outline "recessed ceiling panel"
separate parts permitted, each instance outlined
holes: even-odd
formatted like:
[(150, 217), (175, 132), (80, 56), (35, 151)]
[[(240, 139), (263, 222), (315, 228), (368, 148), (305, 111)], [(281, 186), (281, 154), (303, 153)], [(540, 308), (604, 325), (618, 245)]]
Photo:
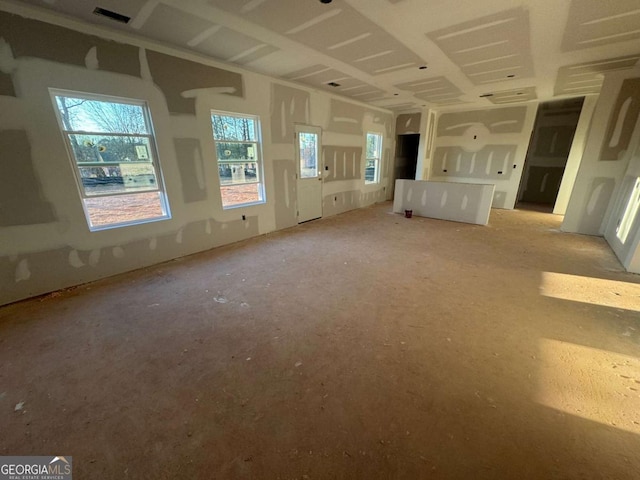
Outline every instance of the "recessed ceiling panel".
[(640, 38), (640, 2), (636, 0), (572, 0), (562, 45), (562, 51), (570, 51), (637, 39)]
[(194, 49), (202, 53), (235, 63), (244, 64), (277, 50), (277, 48), (263, 43), (251, 37), (237, 31), (222, 27), (213, 31), (197, 45), (193, 45)]
[(198, 17), (169, 6), (160, 3), (152, 12), (139, 30), (144, 34), (150, 37), (182, 46), (186, 46), (191, 41), (206, 30), (211, 28), (215, 25)]
[(526, 102), (527, 101), (537, 99), (536, 88), (534, 87), (526, 87), (522, 88), (498, 92), (494, 92), (492, 96), (486, 98), (494, 104), (502, 104)]
[(459, 98), (462, 94), (459, 88), (446, 78), (442, 76), (400, 83), (395, 85), (397, 88), (413, 92), (415, 97), (426, 101), (430, 103), (434, 103), (440, 105), (449, 105), (462, 102)]
[(299, 0), (208, 0), (209, 4), (235, 14), (241, 17), (353, 66), (371, 75), (378, 75), (401, 69), (416, 67), (425, 63), (421, 58), (391, 35), (342, 0), (336, 0), (329, 4), (313, 1), (306, 2), (302, 9)]
[(533, 66), (529, 40), (530, 34), (528, 12), (522, 8), (516, 8), (428, 33), (427, 35), (467, 76), (475, 84), (503, 81), (509, 78), (533, 77)]
[(559, 68), (554, 91), (554, 95), (572, 94), (577, 95), (581, 95), (599, 92), (602, 85), (603, 79), (602, 73), (610, 71), (626, 69), (634, 67), (640, 59), (640, 54), (582, 63)]

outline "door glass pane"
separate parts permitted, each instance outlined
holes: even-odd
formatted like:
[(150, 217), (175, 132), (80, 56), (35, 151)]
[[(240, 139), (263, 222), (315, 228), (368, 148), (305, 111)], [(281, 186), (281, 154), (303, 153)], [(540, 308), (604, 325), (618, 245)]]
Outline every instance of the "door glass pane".
[(318, 176), (317, 149), (317, 135), (313, 133), (308, 133), (300, 132), (299, 137), (300, 165), (300, 178), (314, 178)]

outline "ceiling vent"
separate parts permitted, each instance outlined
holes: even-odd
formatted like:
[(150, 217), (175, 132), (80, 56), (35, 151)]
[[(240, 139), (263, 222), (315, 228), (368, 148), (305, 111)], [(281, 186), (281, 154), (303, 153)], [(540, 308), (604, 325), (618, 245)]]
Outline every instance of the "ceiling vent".
[(132, 17), (127, 16), (105, 9), (98, 7), (96, 7), (93, 12), (94, 14), (106, 17), (110, 19), (121, 23), (128, 24)]
[(330, 82), (326, 84), (329, 86), (334, 87), (338, 87), (341, 85), (335, 82)]

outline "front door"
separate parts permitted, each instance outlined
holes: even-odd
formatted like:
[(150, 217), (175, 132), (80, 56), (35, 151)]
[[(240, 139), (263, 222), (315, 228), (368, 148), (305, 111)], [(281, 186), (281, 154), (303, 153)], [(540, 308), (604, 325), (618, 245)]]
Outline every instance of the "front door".
[(321, 128), (303, 125), (296, 125), (296, 142), (297, 172), (297, 193), (298, 215), (298, 223), (304, 222), (322, 217), (322, 172), (320, 164), (320, 156), (321, 148), (320, 144), (321, 132)]

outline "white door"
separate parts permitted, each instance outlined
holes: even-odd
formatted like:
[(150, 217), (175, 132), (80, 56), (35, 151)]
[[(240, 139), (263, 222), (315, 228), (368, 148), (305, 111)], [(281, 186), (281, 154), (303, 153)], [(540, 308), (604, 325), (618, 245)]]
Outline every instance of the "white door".
[(296, 137), (297, 179), (297, 189), (298, 223), (300, 223), (322, 217), (322, 172), (320, 162), (320, 157), (321, 147), (320, 143), (321, 135), (321, 128), (303, 125), (295, 125)]

